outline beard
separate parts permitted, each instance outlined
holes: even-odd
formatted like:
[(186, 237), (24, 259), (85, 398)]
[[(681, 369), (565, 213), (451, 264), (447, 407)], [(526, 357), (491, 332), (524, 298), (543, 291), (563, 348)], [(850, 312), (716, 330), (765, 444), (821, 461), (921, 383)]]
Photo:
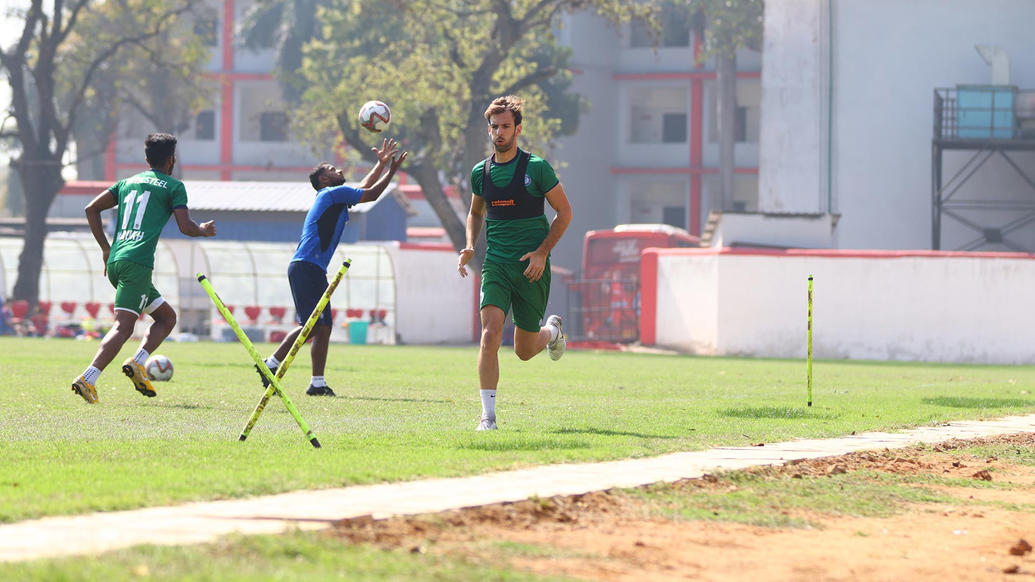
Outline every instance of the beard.
[(501, 143), (497, 141), (493, 141), (493, 145), (496, 152), (503, 153), (511, 150), (515, 146), (516, 142), (516, 135), (511, 140), (505, 141)]

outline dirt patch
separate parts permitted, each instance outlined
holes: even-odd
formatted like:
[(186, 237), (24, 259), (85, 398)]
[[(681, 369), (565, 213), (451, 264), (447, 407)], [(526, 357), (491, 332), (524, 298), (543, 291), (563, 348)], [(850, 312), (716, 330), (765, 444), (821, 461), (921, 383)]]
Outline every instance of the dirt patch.
[[(938, 502), (912, 503), (888, 518), (847, 517), (833, 513), (808, 512), (809, 528), (762, 527), (712, 520), (696, 520), (660, 516), (648, 498), (625, 491), (606, 491), (469, 508), (432, 515), (389, 519), (355, 518), (338, 523), (332, 533), (354, 543), (370, 543), (388, 550), (447, 555), (535, 573), (603, 581), (696, 580), (1034, 580), (1035, 558), (1030, 544), (1035, 542), (1035, 476), (1034, 466), (1013, 464), (995, 457), (952, 452), (976, 446), (998, 445), (1030, 450), (1035, 446), (1035, 433), (963, 441), (955, 440), (930, 447), (864, 452), (748, 470), (752, 477), (776, 482), (854, 474), (930, 477), (924, 484), (944, 495)], [(737, 490), (730, 475), (711, 475), (669, 485), (666, 493), (689, 496)], [(970, 480), (995, 483), (994, 487), (968, 487)]]

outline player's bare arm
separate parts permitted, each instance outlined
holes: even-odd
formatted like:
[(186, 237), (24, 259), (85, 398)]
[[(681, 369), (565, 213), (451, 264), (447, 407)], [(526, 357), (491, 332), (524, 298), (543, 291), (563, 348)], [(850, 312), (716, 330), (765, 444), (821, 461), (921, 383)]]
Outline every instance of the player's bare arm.
[(378, 161), (375, 165), (368, 173), (358, 187), (361, 189), (370, 189), (380, 176), (384, 169), (390, 162), (397, 153), (398, 143), (393, 139), (389, 138), (385, 138), (380, 149), (372, 147), (371, 149), (377, 157)]
[(117, 200), (110, 190), (106, 190), (94, 198), (85, 208), (85, 213), (91, 232), (102, 251), (102, 255), (105, 268), (105, 276), (107, 263), (110, 253), (110, 244), (104, 231), (100, 213), (116, 206)]
[(393, 153), (389, 156), (391, 161), (389, 163), (388, 171), (381, 176), (370, 188), (364, 188), (360, 202), (369, 202), (377, 199), (385, 190), (393, 177), (408, 155), (408, 152), (404, 151), (397, 155)]
[(466, 247), (460, 253), (458, 260), (458, 270), (462, 278), (467, 276), (468, 272), (466, 266), (473, 258), (475, 254), (475, 246), (480, 235), (484, 222), (486, 211), (486, 206), (483, 196), (472, 195), (471, 206), (467, 220), (466, 227)]
[(211, 237), (216, 235), (216, 229), (214, 221), (210, 220), (199, 225), (191, 219), (187, 208), (175, 208), (174, 215), (180, 232), (187, 236), (194, 237)]
[(562, 186), (559, 182), (556, 186), (546, 193), (547, 200), (556, 213), (556, 217), (553, 221), (546, 237), (536, 250), (527, 253), (521, 257), (521, 261), (528, 260), (529, 264), (523, 274), (532, 282), (538, 281), (542, 276), (545, 270), (546, 260), (550, 252), (562, 236), (572, 219), (573, 212)]

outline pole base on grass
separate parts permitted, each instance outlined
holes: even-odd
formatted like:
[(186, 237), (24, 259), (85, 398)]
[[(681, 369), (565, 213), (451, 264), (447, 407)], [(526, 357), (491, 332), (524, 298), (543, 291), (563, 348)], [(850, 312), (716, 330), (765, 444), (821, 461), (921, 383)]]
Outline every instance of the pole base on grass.
[[(812, 402), (810, 400), (807, 404), (808, 407), (811, 407), (812, 406)], [(243, 441), (243, 438), (242, 439)]]
[(244, 441), (246, 440), (246, 436), (244, 435), (240, 435), (239, 437), (239, 441)]
[(321, 448), (321, 446), (318, 440), (314, 436), (310, 441), (314, 448)]

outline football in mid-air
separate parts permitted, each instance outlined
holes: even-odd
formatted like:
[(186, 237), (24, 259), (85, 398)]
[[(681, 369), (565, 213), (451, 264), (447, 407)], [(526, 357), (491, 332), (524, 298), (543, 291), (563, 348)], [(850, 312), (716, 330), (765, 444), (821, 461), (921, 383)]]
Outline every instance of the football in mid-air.
[(382, 131), (389, 125), (391, 118), (391, 112), (387, 104), (378, 100), (373, 100), (365, 103), (360, 109), (358, 117), (361, 126), (369, 131), (377, 133)]
[(173, 374), (173, 365), (170, 359), (163, 355), (153, 355), (146, 360), (145, 369), (150, 380), (155, 381), (166, 381), (170, 380)]

